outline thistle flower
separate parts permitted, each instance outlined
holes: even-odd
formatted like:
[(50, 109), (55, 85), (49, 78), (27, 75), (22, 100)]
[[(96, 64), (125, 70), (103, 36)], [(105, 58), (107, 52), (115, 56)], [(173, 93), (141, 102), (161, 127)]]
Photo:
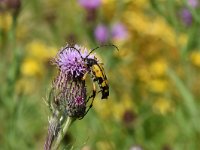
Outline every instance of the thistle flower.
[(191, 25), (193, 20), (193, 18), (191, 12), (186, 8), (185, 8), (181, 10), (181, 18), (184, 24), (187, 25)]
[(197, 7), (199, 3), (198, 0), (188, 0), (188, 3), (191, 7), (196, 8)]
[(101, 43), (106, 43), (109, 37), (109, 32), (106, 26), (102, 24), (99, 24), (96, 28), (94, 32), (95, 37), (98, 42)]
[(128, 33), (126, 28), (125, 27), (122, 23), (116, 23), (112, 26), (112, 30), (111, 33), (113, 38), (117, 40), (125, 40), (127, 37)]
[[(59, 51), (57, 55), (53, 60), (53, 64), (55, 64), (59, 69), (59, 73), (55, 80), (54, 79), (53, 85), (55, 92), (58, 93), (55, 100), (58, 104), (60, 109), (64, 109), (64, 111), (67, 111), (67, 115), (71, 117), (79, 118), (84, 116), (85, 115), (86, 105), (86, 98), (87, 100), (85, 81), (81, 79), (85, 73), (89, 71), (84, 62), (82, 58), (87, 57), (88, 53), (87, 49), (80, 47), (76, 45), (73, 47), (71, 47), (67, 45), (67, 46)], [(94, 56), (92, 55), (88, 58), (93, 58)], [(80, 53), (77, 51), (79, 49)]]
[[(83, 118), (87, 112), (86, 107), (88, 101), (85, 80), (82, 80), (82, 78), (89, 68), (87, 68), (83, 59), (85, 57), (89, 54), (86, 48), (80, 47), (76, 45), (73, 47), (68, 45), (59, 51), (57, 55), (52, 61), (54, 65), (56, 65), (59, 70), (59, 72), (52, 85), (52, 89), (49, 95), (48, 103), (52, 112), (52, 115), (49, 122), (49, 126), (48, 133), (44, 147), (45, 150), (50, 150), (53, 145), (54, 149), (57, 149), (63, 137), (70, 125), (74, 120)], [(91, 54), (88, 58), (95, 58)], [(55, 143), (53, 143), (55, 139)]]
[(98, 8), (101, 4), (101, 0), (79, 0), (79, 4), (86, 9), (90, 10)]

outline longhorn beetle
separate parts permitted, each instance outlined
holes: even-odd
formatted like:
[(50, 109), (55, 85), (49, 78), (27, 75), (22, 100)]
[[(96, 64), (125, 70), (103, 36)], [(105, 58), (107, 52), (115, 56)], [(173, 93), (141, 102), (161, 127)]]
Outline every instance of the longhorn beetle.
[[(106, 46), (112, 46), (119, 50), (117, 46), (113, 45), (101, 45), (91, 50), (87, 56), (83, 58), (79, 50), (74, 47), (70, 47), (75, 49), (80, 55), (89, 70), (89, 72), (88, 72), (83, 76), (82, 80), (85, 80), (88, 73), (90, 73), (94, 82), (97, 82), (100, 88), (100, 93), (101, 91), (102, 95), (101, 99), (107, 99), (109, 95), (109, 87), (107, 78), (105, 74), (104, 67), (103, 69), (102, 63), (98, 63), (98, 61), (96, 57), (92, 58), (88, 58), (92, 52), (93, 52), (97, 49)], [(93, 84), (93, 93), (91, 97), (95, 97), (96, 95), (96, 91), (95, 84)]]
[(96, 89), (95, 82), (97, 82), (99, 86), (100, 90), (99, 92), (103, 93), (101, 99), (107, 99), (109, 95), (109, 86), (107, 78), (105, 74), (104, 69), (101, 63), (99, 63), (96, 57), (92, 58), (88, 58), (92, 52), (93, 52), (97, 49), (106, 46), (112, 46), (116, 48), (119, 51), (118, 47), (114, 45), (102, 45), (97, 47), (93, 49), (92, 49), (86, 57), (82, 57), (80, 50), (79, 50), (75, 47), (71, 46), (67, 46), (64, 48), (72, 48), (77, 51), (85, 63), (85, 64), (89, 71), (84, 74), (82, 78), (82, 80), (85, 80), (88, 73), (90, 74), (94, 82), (93, 83), (93, 91), (91, 96), (89, 96), (87, 101), (89, 101), (90, 98), (92, 98), (92, 100), (91, 104), (86, 112), (87, 113), (92, 106), (93, 101), (96, 96)]

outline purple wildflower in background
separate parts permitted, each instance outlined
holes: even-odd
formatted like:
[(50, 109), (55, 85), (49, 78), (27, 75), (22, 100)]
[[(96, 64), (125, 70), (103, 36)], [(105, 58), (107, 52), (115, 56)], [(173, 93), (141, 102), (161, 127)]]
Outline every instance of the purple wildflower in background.
[(197, 7), (199, 3), (198, 0), (188, 0), (188, 3), (191, 7), (196, 8)]
[(126, 27), (121, 23), (116, 23), (112, 26), (112, 30), (111, 33), (113, 38), (117, 40), (125, 40), (126, 39), (128, 34), (127, 31)]
[(181, 15), (180, 13), (181, 17), (181, 19), (185, 25), (191, 25), (193, 20), (192, 14), (191, 13), (187, 8), (183, 8), (181, 11)]
[(98, 8), (101, 4), (101, 0), (79, 0), (79, 4), (86, 9), (89, 9), (90, 10)]
[(98, 42), (102, 44), (102, 43), (106, 43), (109, 37), (109, 32), (106, 26), (102, 24), (99, 24), (96, 28), (94, 32), (95, 37)]
[[(187, 26), (191, 25), (193, 21), (193, 17), (191, 11), (187, 8), (183, 8), (180, 13), (181, 19), (186, 26)], [(189, 7), (190, 5), (193, 9), (194, 8), (198, 7), (199, 3), (198, 0), (187, 0)]]

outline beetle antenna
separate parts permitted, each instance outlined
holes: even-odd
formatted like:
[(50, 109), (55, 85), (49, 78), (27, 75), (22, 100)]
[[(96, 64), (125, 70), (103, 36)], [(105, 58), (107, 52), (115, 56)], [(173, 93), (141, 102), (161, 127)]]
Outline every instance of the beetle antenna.
[(102, 45), (98, 46), (90, 51), (89, 54), (84, 58), (86, 58), (94, 51), (99, 48), (109, 46), (114, 46), (112, 47), (116, 48), (117, 51), (119, 51), (119, 49), (116, 45), (112, 44), (107, 44), (109, 45)]
[(79, 50), (73, 46), (69, 46), (71, 45), (64, 47), (64, 49), (62, 50), (69, 48), (69, 49), (72, 48), (78, 52), (82, 59), (83, 59), (83, 58)]

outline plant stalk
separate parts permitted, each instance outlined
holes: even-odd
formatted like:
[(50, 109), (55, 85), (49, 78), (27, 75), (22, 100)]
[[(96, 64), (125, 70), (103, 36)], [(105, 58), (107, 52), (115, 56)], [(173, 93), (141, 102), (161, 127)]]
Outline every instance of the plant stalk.
[(53, 146), (52, 150), (57, 150), (58, 149), (60, 145), (62, 140), (64, 137), (70, 126), (74, 120), (73, 118), (69, 117), (67, 117), (65, 124), (63, 128), (64, 129), (59, 132), (55, 142), (53, 145)]

